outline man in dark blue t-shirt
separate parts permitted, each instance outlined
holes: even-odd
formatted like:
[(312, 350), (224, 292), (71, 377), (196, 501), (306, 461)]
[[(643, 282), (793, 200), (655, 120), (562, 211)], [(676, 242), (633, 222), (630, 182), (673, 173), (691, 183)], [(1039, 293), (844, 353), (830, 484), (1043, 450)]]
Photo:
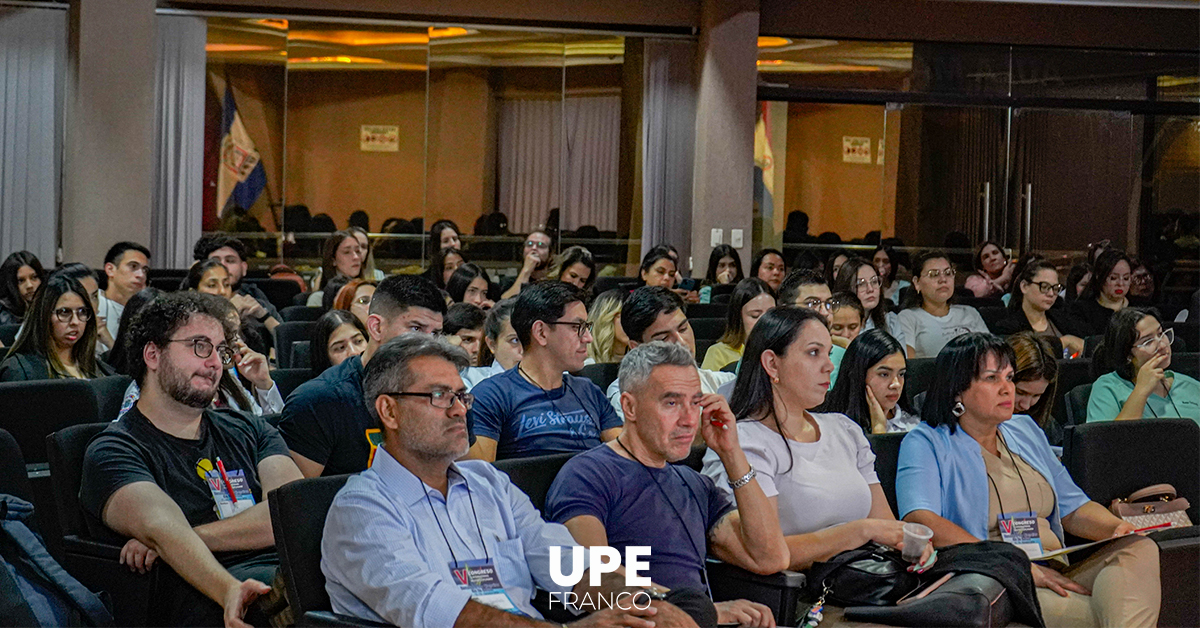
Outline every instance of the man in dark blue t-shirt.
[(588, 450), (612, 439), (620, 432), (621, 423), (601, 389), (589, 380), (567, 374), (581, 369), (587, 356), (587, 345), (593, 341), (582, 294), (576, 287), (557, 281), (540, 282), (522, 291), (515, 304), (511, 323), (524, 349), (523, 358), (514, 368), (483, 381), (474, 388), (475, 402), (468, 416), (468, 422), (476, 439), (467, 457), (486, 461)]
[(430, 280), (420, 276), (399, 275), (390, 277), (381, 282), (373, 296), (367, 323), (369, 338), (367, 350), (360, 356), (352, 357), (297, 388), (286, 400), (279, 427), (294, 459), (306, 478), (360, 472), (369, 467), (375, 449), (382, 440), (378, 426), (368, 413), (363, 396), (363, 367), (384, 342), (405, 333), (440, 333), (446, 306), (440, 292)]
[[(623, 357), (620, 370), (621, 400), (626, 422), (620, 436), (605, 445), (574, 457), (558, 473), (545, 500), (547, 519), (565, 524), (577, 542), (586, 546), (610, 546), (622, 551), (628, 546), (650, 546), (649, 575), (654, 583), (672, 589), (706, 589), (705, 558), (710, 552), (721, 560), (760, 574), (774, 573), (788, 567), (789, 555), (775, 509), (762, 490), (738, 442), (735, 419), (723, 396), (703, 393), (693, 356), (685, 346), (658, 341), (639, 345)], [(688, 456), (697, 429), (721, 460), (729, 477), (736, 505), (711, 480), (687, 466), (670, 464)], [(764, 627), (774, 625), (771, 610), (762, 605), (740, 600), (716, 604), (718, 622)]]

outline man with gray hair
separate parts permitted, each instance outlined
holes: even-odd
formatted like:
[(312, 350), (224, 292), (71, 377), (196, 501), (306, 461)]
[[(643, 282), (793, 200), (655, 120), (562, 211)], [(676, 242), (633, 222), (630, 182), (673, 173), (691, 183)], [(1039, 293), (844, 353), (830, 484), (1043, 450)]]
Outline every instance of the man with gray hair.
[[(489, 462), (459, 460), (469, 449), (465, 414), (474, 401), (458, 374), (469, 363), (464, 351), (440, 337), (410, 333), (384, 343), (364, 368), (364, 402), (384, 435), (368, 470), (349, 479), (330, 507), (323, 534), (321, 567), (334, 612), (411, 628), (463, 626), (545, 626), (531, 603), (535, 585), (553, 593), (612, 597), (624, 587), (624, 573), (607, 573), (599, 587), (590, 587), (587, 574), (573, 589), (556, 585), (551, 577), (550, 547), (562, 546), (560, 573), (572, 573), (572, 548), (577, 545), (563, 526), (545, 522), (525, 494)], [(659, 602), (649, 608), (606, 609), (585, 617), (579, 625), (647, 625), (640, 618), (653, 617), (658, 625), (676, 625), (687, 616), (674, 607)]]
[[(564, 523), (576, 541), (585, 546), (611, 546), (620, 550), (628, 546), (650, 546), (649, 574), (656, 586), (669, 587), (668, 601), (678, 596), (689, 599), (678, 603), (702, 625), (705, 608), (713, 609), (705, 573), (705, 560), (709, 551), (722, 560), (762, 575), (786, 569), (790, 558), (775, 509), (765, 496), (738, 442), (734, 416), (723, 396), (703, 393), (692, 353), (680, 344), (655, 341), (639, 345), (626, 354), (620, 366), (620, 400), (626, 421), (618, 438), (569, 460), (558, 474), (547, 496), (546, 512), (550, 520)], [(686, 458), (698, 429), (719, 457), (731, 481), (735, 503), (709, 479), (687, 466), (669, 464)], [(715, 623), (768, 627), (775, 625), (771, 610), (762, 605), (740, 600), (715, 604)]]

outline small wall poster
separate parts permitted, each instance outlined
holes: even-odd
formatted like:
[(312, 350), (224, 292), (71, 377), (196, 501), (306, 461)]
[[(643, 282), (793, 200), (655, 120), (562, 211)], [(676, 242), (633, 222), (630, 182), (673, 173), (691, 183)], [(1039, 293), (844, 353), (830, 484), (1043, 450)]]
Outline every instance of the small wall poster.
[(871, 150), (871, 138), (867, 137), (861, 137), (843, 136), (842, 158), (844, 162), (848, 163), (871, 164), (873, 156)]
[(364, 152), (399, 152), (399, 126), (373, 125), (361, 125), (360, 130), (360, 150)]

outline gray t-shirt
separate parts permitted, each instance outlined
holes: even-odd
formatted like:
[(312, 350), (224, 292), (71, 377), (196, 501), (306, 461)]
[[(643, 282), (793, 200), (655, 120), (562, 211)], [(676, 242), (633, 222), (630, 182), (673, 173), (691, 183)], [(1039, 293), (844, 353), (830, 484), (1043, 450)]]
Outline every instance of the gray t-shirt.
[(952, 305), (948, 314), (942, 317), (936, 317), (919, 307), (902, 310), (898, 316), (907, 347), (913, 348), (915, 352), (914, 358), (922, 358), (935, 357), (949, 341), (962, 334), (973, 332), (990, 332), (977, 310), (971, 306)]
[(118, 335), (121, 317), (125, 306), (107, 298), (104, 292), (100, 290), (98, 300), (99, 308), (97, 312), (97, 317), (105, 319), (106, 326), (111, 336), (115, 339)]

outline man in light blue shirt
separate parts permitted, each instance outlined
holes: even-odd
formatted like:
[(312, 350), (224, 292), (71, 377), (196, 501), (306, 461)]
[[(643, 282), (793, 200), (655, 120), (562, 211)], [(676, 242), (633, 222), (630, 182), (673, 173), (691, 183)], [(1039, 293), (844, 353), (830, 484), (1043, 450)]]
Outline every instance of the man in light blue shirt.
[[(456, 625), (539, 626), (541, 616), (530, 603), (536, 586), (561, 596), (571, 593), (594, 600), (626, 590), (623, 572), (605, 574), (600, 587), (590, 587), (587, 573), (574, 588), (557, 585), (551, 578), (550, 547), (562, 546), (560, 574), (572, 574), (572, 548), (577, 545), (564, 526), (545, 522), (527, 497), (500, 471), (483, 461), (454, 462), (468, 451), (466, 412), (473, 401), (458, 373), (468, 361), (464, 352), (441, 338), (411, 334), (387, 342), (372, 358), (365, 370), (363, 388), (367, 407), (382, 429), (383, 439), (368, 470), (350, 479), (332, 503), (323, 534), (321, 567), (334, 612), (411, 628), (446, 628)], [(641, 610), (604, 609), (583, 619), (585, 623), (655, 617), (655, 622), (688, 623), (687, 615), (663, 601)]]

